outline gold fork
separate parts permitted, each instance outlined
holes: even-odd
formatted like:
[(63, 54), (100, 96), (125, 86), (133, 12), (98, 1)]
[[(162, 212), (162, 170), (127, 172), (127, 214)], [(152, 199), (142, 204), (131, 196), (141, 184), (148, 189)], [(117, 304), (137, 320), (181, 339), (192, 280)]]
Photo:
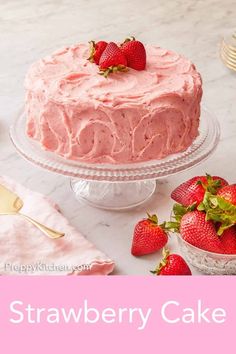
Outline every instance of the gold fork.
[(0, 184), (0, 215), (18, 215), (24, 218), (30, 222), (40, 230), (46, 235), (51, 238), (54, 239), (59, 238), (64, 236), (65, 234), (52, 229), (40, 223), (28, 216), (20, 213), (20, 211), (22, 208), (24, 204), (20, 197), (13, 192), (8, 189), (4, 186)]

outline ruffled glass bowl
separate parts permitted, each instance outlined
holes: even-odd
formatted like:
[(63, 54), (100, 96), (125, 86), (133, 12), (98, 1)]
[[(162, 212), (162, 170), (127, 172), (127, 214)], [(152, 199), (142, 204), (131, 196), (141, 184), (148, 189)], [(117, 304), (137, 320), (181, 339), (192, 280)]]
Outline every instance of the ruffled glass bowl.
[(236, 254), (220, 254), (206, 251), (196, 247), (183, 240), (181, 236), (178, 233), (178, 240), (179, 246), (181, 253), (188, 262), (200, 271), (206, 274), (211, 275), (236, 275)]

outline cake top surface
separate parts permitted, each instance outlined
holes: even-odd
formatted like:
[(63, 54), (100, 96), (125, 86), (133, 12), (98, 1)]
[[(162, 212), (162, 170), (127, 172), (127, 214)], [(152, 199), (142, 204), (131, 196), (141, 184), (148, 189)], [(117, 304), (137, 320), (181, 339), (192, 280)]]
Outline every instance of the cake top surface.
[(71, 104), (93, 100), (96, 105), (102, 104), (114, 106), (133, 102), (147, 104), (162, 96), (173, 95), (184, 96), (186, 100), (191, 99), (201, 84), (201, 79), (193, 64), (187, 59), (181, 55), (169, 50), (163, 49), (157, 46), (146, 45), (147, 61), (145, 70), (139, 71), (130, 68), (127, 72), (112, 73), (106, 78), (98, 74), (98, 67), (92, 63), (88, 61), (89, 53), (89, 44), (78, 44), (64, 48), (38, 61), (32, 65), (26, 77), (25, 84), (26, 89), (30, 91), (45, 93), (48, 99), (63, 103), (68, 102)]

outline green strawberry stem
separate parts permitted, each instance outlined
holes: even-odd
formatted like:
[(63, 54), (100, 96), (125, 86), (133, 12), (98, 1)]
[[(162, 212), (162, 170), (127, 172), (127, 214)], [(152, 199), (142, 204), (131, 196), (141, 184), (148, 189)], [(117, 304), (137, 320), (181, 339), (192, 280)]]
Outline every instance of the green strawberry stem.
[(121, 46), (126, 43), (131, 41), (135, 41), (135, 37), (133, 36), (129, 36), (131, 37), (126, 38), (122, 44), (121, 45)]
[(156, 225), (158, 225), (158, 219), (157, 215), (153, 214), (154, 215), (150, 215), (149, 213), (147, 213), (148, 219), (149, 221)]
[(236, 206), (227, 201), (223, 198), (219, 196), (211, 194), (210, 192), (206, 192), (203, 199), (202, 203), (199, 204), (198, 209), (198, 210), (206, 212), (206, 220), (211, 220), (216, 223), (220, 223), (221, 224), (217, 232), (218, 235), (221, 236), (225, 230), (236, 224)]
[(91, 61), (89, 62), (94, 62), (95, 47), (95, 40), (94, 42), (93, 40), (89, 42), (90, 46), (90, 54), (88, 59), (87, 60)]
[(164, 225), (163, 224), (165, 230), (168, 231), (175, 232), (179, 232), (180, 230), (180, 222), (168, 221), (170, 222), (165, 222)]
[(151, 222), (152, 224), (161, 227), (163, 231), (167, 232), (175, 228), (174, 227), (173, 225), (176, 224), (175, 227), (176, 228), (180, 227), (179, 226), (179, 223), (169, 222), (163, 222), (162, 224), (158, 224), (158, 218), (156, 214), (154, 214), (152, 215), (147, 212), (147, 216), (148, 216), (147, 220)]
[(159, 275), (162, 269), (166, 266), (168, 261), (167, 260), (168, 256), (170, 255), (170, 251), (166, 248), (164, 246), (162, 253), (163, 257), (161, 261), (158, 266), (157, 266), (155, 270), (149, 272), (153, 273), (151, 274)]
[(197, 184), (202, 186), (206, 192), (210, 192), (210, 193), (215, 195), (219, 189), (222, 185), (222, 184), (221, 180), (216, 179), (215, 181), (212, 177), (212, 176), (206, 173), (206, 174), (207, 183), (206, 184), (201, 181), (202, 180), (197, 181)]
[(107, 68), (103, 69), (100, 68), (100, 70), (99, 74), (104, 76), (106, 79), (110, 73), (120, 72), (124, 72), (128, 71), (128, 68), (126, 66), (122, 65), (118, 65), (116, 66), (111, 66)]

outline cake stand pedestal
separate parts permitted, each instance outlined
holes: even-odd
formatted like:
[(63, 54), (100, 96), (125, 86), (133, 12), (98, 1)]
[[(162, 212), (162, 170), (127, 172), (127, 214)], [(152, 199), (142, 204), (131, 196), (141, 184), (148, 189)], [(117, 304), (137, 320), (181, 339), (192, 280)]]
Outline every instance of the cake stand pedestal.
[(131, 182), (102, 182), (83, 180), (71, 180), (71, 186), (77, 198), (94, 207), (106, 209), (113, 210), (129, 209), (144, 203), (152, 196), (155, 191), (156, 187), (156, 180), (151, 180)]
[(89, 164), (65, 159), (53, 153), (42, 150), (39, 143), (29, 138), (25, 133), (26, 119), (24, 112), (19, 115), (10, 129), (10, 136), (13, 143), (19, 153), (29, 161), (43, 168), (63, 175), (72, 177), (71, 182), (72, 189), (78, 199), (92, 206), (104, 209), (116, 210), (120, 210), (134, 207), (147, 201), (154, 193), (157, 179), (169, 176), (190, 168), (201, 162), (211, 155), (215, 149), (219, 141), (220, 135), (220, 129), (218, 121), (212, 113), (203, 107), (200, 122), (199, 135), (190, 147), (185, 151), (181, 153), (171, 155), (161, 160), (155, 160), (131, 164), (116, 165), (106, 164)]

